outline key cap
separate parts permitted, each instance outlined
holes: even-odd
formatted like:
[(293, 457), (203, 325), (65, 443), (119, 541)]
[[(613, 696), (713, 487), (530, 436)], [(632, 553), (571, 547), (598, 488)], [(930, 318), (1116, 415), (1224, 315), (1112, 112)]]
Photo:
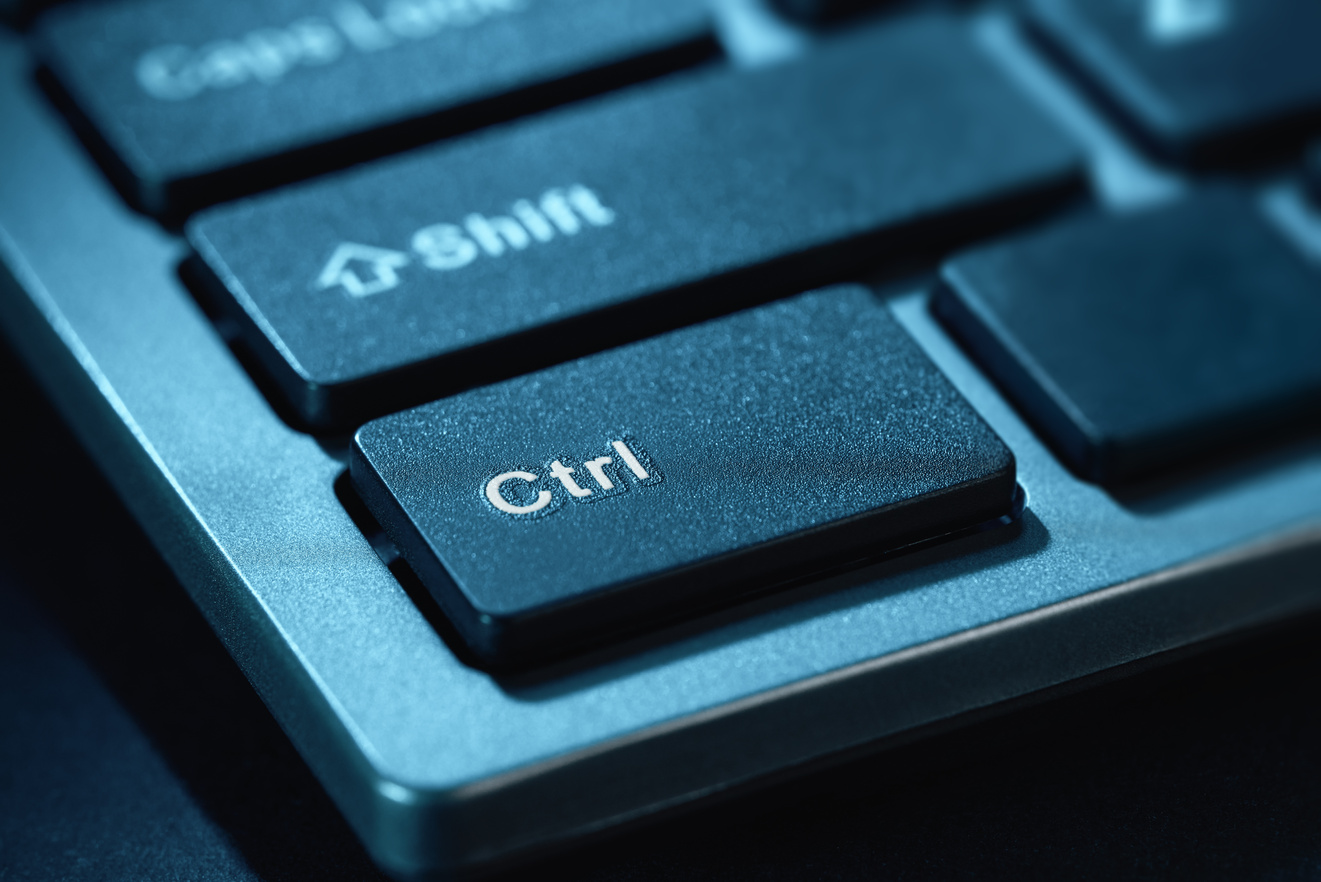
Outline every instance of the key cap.
[(715, 52), (705, 0), (226, 0), (139, 0), (59, 9), (42, 27), (45, 64), (70, 111), (87, 130), (120, 188), (143, 211), (175, 220), (194, 208), (537, 109), (694, 62)]
[(386, 417), (362, 427), (354, 441), (350, 474), (363, 499), (472, 648), (488, 665), (524, 664), (637, 626), (647, 626), (828, 563), (885, 551), (997, 518), (1008, 512), (1016, 485), (1013, 455), (867, 290), (851, 285), (817, 292), (725, 317)]
[(1251, 200), (1234, 191), (1212, 191), (1139, 216), (1084, 219), (975, 251), (946, 264), (935, 310), (1066, 461), (1085, 478), (1115, 485), (1201, 458), (1238, 443), (1258, 442), (1317, 418), (1321, 408), (1321, 279), (1262, 217)]
[(1077, 150), (982, 58), (961, 28), (941, 18), (868, 33), (781, 68), (697, 74), (382, 163), (377, 166), (200, 215), (188, 227), (203, 285), (245, 328), (247, 339), (303, 420), (315, 427), (341, 426), (411, 404), (828, 281), (875, 260), (1035, 212), (1076, 191), (1079, 167)]
[(1082, 75), (1152, 149), (1169, 160), (1208, 165), (1241, 159), (1260, 149), (1270, 150), (1321, 121), (1321, 57), (1314, 48), (1321, 42), (1321, 5), (1312, 0), (1030, 0), (1030, 18), (1041, 38)]

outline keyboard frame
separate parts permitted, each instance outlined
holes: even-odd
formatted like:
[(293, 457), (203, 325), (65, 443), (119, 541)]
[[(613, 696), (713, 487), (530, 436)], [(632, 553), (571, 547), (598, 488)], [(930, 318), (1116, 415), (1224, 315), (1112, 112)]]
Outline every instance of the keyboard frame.
[(1019, 524), (916, 552), (710, 617), (582, 662), (523, 676), (496, 677), (463, 664), (374, 549), (335, 492), (346, 465), (344, 439), (316, 440), (283, 424), (177, 276), (183, 241), (126, 208), (31, 78), (31, 58), (17, 37), (0, 34), (0, 169), (0, 324), (377, 861), (401, 878), (491, 867), (739, 788), (755, 786), (1029, 698), (1120, 666), (1321, 607), (1321, 442), (1303, 441), (1134, 500), (1122, 500), (1069, 474), (934, 321), (919, 290), (892, 299), (894, 314), (1015, 452), (1028, 506)]

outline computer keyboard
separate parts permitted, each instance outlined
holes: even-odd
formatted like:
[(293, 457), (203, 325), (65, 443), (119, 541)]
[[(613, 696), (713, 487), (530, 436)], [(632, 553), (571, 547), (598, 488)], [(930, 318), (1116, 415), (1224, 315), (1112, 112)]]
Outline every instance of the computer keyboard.
[[(307, 425), (345, 431), (387, 410), (422, 401), (842, 277), (889, 251), (912, 250), (1010, 224), (1078, 192), (1081, 182), (1080, 152), (977, 52), (965, 30), (946, 18), (923, 18), (843, 38), (799, 61), (755, 71), (719, 69), (657, 83), (279, 193), (202, 213), (187, 225), (188, 239), (199, 259), (198, 277), (245, 332), (245, 338)], [(905, 145), (915, 142), (930, 145), (915, 157)]]
[(159, 0), (154, 4), (61, 7), (44, 21), (36, 34), (53, 87), (129, 200), (152, 215), (178, 219), (198, 207), (526, 113), (702, 60), (716, 52), (705, 0), (530, 3), (525, 0), (465, 0), (461, 2), (392, 2), (375, 11), (357, 2), (323, 3), (305, 0), (211, 4)]
[(677, 613), (785, 582), (821, 566), (872, 557), (1009, 516), (1015, 495), (1014, 457), (865, 288), (824, 290), (708, 322), (368, 423), (355, 435), (350, 471), (355, 487), (477, 655), (489, 663), (508, 665), (605, 639), (625, 622), (652, 627)]
[[(899, 4), (816, 33), (796, 30), (760, 5), (551, 2), (202, 4), (108, 0), (64, 6), (30, 32), (4, 35), (0, 202), (4, 327), (378, 862), (401, 877), (484, 868), (889, 743), (1126, 664), (1317, 607), (1321, 596), (1321, 449), (1317, 442), (1321, 223), (1303, 197), (1303, 139), (1321, 69), (1298, 55), (1290, 81), (1235, 79), (1232, 108), (1160, 155), (1200, 167), (1204, 144), (1234, 187), (1149, 161), (1087, 98), (1047, 54), (1075, 51), (1046, 22), (1056, 12), (1081, 28), (1097, 10), (1167, 76), (1181, 57), (1260, 55), (1234, 28), (1291, 4), (1175, 3)], [(198, 86), (187, 98), (151, 96), (152, 87)], [(530, 47), (485, 65), (491, 45)]]

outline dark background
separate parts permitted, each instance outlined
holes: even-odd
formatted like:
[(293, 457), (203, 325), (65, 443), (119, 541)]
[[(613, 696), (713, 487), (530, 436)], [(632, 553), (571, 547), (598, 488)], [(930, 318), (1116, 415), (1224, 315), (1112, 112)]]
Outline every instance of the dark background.
[[(507, 872), (506, 878), (650, 879), (1179, 878), (1321, 879), (1321, 621), (1310, 618), (986, 722), (562, 853)], [(162, 561), (9, 351), (0, 348), (4, 513), (0, 531), (0, 880), (55, 879), (377, 879), (379, 874)]]

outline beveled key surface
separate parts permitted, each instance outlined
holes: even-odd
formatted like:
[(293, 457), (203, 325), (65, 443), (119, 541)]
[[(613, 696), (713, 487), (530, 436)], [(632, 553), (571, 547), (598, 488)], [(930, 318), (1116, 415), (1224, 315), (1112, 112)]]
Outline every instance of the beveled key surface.
[(279, 0), (124, 0), (60, 8), (50, 13), (41, 28), (43, 59), (69, 109), (87, 130), (121, 189), (144, 211), (175, 220), (194, 208), (547, 106), (690, 63), (714, 54), (709, 12), (703, 0)]
[(1008, 514), (1015, 486), (1014, 456), (869, 292), (857, 286), (801, 295), (368, 423), (356, 436), (350, 472), (364, 499), (474, 651), (487, 663), (516, 663), (605, 638), (622, 629), (645, 626), (811, 570), (956, 531)]
[(849, 36), (792, 63), (763, 70), (709, 72), (647, 87), (247, 202), (196, 216), (188, 231), (207, 286), (241, 324), (247, 340), (303, 420), (317, 428), (349, 427), (381, 413), (832, 280), (874, 262), (905, 257), (915, 245), (961, 238), (972, 229), (1007, 223), (1074, 193), (1080, 179), (1077, 149), (986, 59), (958, 21), (934, 17)]
[(1248, 158), (1290, 142), (1298, 133), (1321, 126), (1321, 55), (1315, 50), (1321, 39), (1321, 5), (1313, 0), (1031, 0), (1026, 6), (1037, 33), (1109, 103), (1145, 142), (1168, 159), (1201, 164)]
[(1118, 483), (1193, 461), (1235, 444), (1262, 442), (1321, 418), (1321, 278), (1264, 219), (1254, 202), (1238, 191), (1212, 189), (1170, 206), (1138, 215), (1080, 220), (976, 250), (947, 264), (935, 305), (937, 312), (1075, 470), (1095, 482)]

